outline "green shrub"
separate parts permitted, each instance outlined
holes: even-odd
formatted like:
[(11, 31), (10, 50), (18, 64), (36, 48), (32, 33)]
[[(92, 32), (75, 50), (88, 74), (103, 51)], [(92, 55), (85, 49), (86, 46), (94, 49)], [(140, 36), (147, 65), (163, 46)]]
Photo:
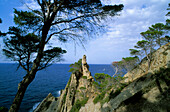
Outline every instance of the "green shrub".
[(69, 68), (71, 69), (67, 72), (72, 72), (76, 69), (72, 68)]
[(69, 71), (70, 72), (75, 73), (79, 71), (80, 71), (80, 70), (82, 66), (82, 59), (79, 59), (79, 61), (74, 63), (75, 64), (72, 64), (68, 67), (71, 67)]
[(66, 99), (67, 93), (65, 93), (63, 99), (63, 103), (65, 103)]
[(93, 84), (101, 93), (104, 89), (104, 91), (108, 88), (106, 87), (112, 83), (112, 77), (110, 75), (102, 73), (96, 73), (94, 77), (95, 78), (95, 82), (93, 82)]
[(87, 76), (82, 76), (83, 79), (87, 79)]
[(80, 109), (83, 105), (84, 107), (87, 102), (89, 98), (87, 97), (84, 98), (84, 99), (80, 101), (79, 99), (75, 102), (71, 110), (69, 111), (72, 112), (79, 112)]
[(78, 90), (76, 90), (76, 92), (81, 92)]
[(118, 88), (117, 89), (115, 92), (112, 91), (109, 96), (110, 96), (110, 100), (111, 98), (115, 98), (119, 93), (120, 95), (121, 91), (127, 86), (122, 86)]
[(86, 89), (86, 87), (80, 87), (80, 89)]
[(70, 76), (68, 83), (68, 87), (69, 87), (71, 82), (71, 78)]
[[(110, 75), (102, 73), (96, 73), (94, 77), (95, 79), (95, 81), (93, 83), (94, 86), (98, 89), (101, 94), (97, 95), (93, 101), (94, 105), (95, 104), (98, 102), (99, 102), (103, 105), (105, 102), (109, 102), (111, 98), (113, 98), (117, 96), (122, 90), (122, 89), (128, 85), (127, 83), (122, 83), (119, 81), (126, 79), (123, 77), (119, 76), (115, 77), (111, 77)], [(113, 88), (117, 89), (115, 90), (117, 91), (112, 91), (110, 94), (110, 90)], [(108, 96), (105, 98), (106, 91), (107, 92), (109, 92), (109, 96)]]
[(93, 101), (94, 104), (98, 103), (96, 102), (101, 102), (105, 96), (106, 92), (102, 92), (102, 93), (95, 97), (95, 99)]
[(110, 96), (108, 96), (103, 100), (101, 100), (101, 105), (103, 105), (105, 103), (110, 101)]

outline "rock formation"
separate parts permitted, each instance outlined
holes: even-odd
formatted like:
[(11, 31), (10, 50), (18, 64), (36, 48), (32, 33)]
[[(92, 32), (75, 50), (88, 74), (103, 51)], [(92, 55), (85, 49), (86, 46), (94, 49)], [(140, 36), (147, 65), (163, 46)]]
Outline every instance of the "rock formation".
[(148, 65), (145, 59), (135, 68), (131, 71), (125, 74), (126, 79), (123, 81), (129, 84), (118, 93), (114, 92), (114, 87), (112, 87), (112, 91), (108, 91), (106, 95), (108, 96), (109, 100), (108, 100), (102, 104), (99, 102), (95, 104), (93, 102), (99, 92), (97, 88), (95, 88), (93, 84), (94, 80), (89, 70), (89, 67), (86, 61), (86, 56), (84, 55), (82, 59), (82, 66), (80, 70), (72, 74), (67, 84), (60, 97), (56, 98), (50, 94), (46, 97), (34, 111), (35, 112), (91, 112), (170, 112), (170, 74), (170, 42), (160, 48), (155, 52), (153, 53), (154, 57), (152, 61), (151, 66), (149, 71), (146, 70)]
[(89, 70), (89, 66), (86, 61), (86, 56), (84, 55), (82, 59), (82, 68), (78, 71), (74, 73), (72, 73), (70, 78), (65, 88), (62, 92), (60, 97), (59, 98), (55, 98), (50, 94), (46, 97), (36, 109), (34, 112), (70, 112), (72, 108), (78, 99), (80, 101), (86, 99), (84, 98), (88, 99), (94, 97), (95, 95), (94, 93), (95, 89), (92, 85), (92, 84), (94, 80)]

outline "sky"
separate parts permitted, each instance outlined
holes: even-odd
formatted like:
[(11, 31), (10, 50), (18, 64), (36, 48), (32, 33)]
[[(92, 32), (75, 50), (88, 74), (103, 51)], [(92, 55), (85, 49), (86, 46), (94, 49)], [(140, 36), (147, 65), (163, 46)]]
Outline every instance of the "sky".
[[(87, 56), (87, 62), (90, 64), (110, 64), (114, 61), (119, 61), (123, 58), (121, 57), (126, 57), (130, 56), (129, 49), (133, 48), (133, 47), (137, 42), (138, 41), (142, 39), (140, 35), (140, 33), (145, 31), (152, 25), (156, 23), (165, 23), (167, 17), (165, 16), (167, 12), (168, 2), (170, 0), (101, 0), (104, 2), (103, 3), (115, 5), (113, 4), (123, 4), (125, 8), (121, 11), (120, 16), (116, 17), (113, 17), (113, 19), (109, 21), (106, 21), (105, 24), (107, 24), (107, 31), (104, 33), (99, 34), (101, 35), (96, 35), (96, 37), (92, 39), (90, 39), (84, 44), (85, 48), (85, 49), (81, 46), (76, 46), (72, 43), (58, 43), (58, 46), (62, 47), (63, 49), (67, 50), (67, 52), (63, 57), (65, 61), (59, 63), (73, 63), (77, 61), (81, 58), (82, 58), (84, 54)], [(25, 8), (23, 3), (21, 3), (21, 0), (0, 0), (0, 17), (4, 23), (0, 24), (0, 31), (4, 32), (8, 31), (8, 27), (14, 25), (13, 20), (13, 8), (19, 9), (23, 9)], [(0, 52), (0, 63), (8, 62), (12, 62), (3, 56), (1, 50)], [(0, 49), (4, 48), (3, 47), (3, 39), (1, 36), (0, 41)], [(31, 2), (29, 2), (33, 8), (35, 4)], [(30, 0), (28, 1), (32, 1), (34, 0)]]

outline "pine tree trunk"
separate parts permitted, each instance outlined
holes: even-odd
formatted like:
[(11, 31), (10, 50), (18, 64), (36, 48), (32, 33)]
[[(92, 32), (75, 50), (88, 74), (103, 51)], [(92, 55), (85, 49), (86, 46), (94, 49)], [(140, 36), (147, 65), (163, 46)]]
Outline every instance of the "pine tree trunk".
[(148, 64), (148, 68), (147, 68), (149, 72), (151, 61), (148, 54), (147, 55), (147, 51), (145, 49), (145, 53), (147, 60)]
[(35, 76), (35, 74), (28, 74), (30, 75), (26, 75), (26, 76), (18, 85), (18, 90), (13, 102), (13, 103), (10, 108), (9, 111), (10, 112), (18, 112), (19, 109), (23, 98), (26, 90), (29, 84), (34, 80)]
[(18, 112), (19, 109), (23, 98), (26, 90), (28, 86), (34, 79), (40, 63), (43, 56), (43, 53), (46, 42), (47, 35), (50, 29), (52, 21), (53, 21), (57, 12), (57, 10), (55, 10), (50, 19), (49, 21), (48, 19), (48, 21), (44, 23), (44, 25), (42, 29), (42, 36), (41, 41), (39, 45), (39, 48), (38, 53), (36, 59), (35, 59), (31, 70), (24, 78), (19, 84), (18, 86), (18, 90), (13, 102), (13, 103), (10, 108), (9, 111), (10, 112)]

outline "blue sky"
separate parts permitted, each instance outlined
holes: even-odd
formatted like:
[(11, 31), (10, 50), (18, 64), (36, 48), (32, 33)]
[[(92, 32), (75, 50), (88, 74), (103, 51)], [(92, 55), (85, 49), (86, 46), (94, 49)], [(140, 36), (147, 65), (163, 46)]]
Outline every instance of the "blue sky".
[[(93, 64), (110, 64), (114, 61), (119, 61), (123, 57), (125, 57), (130, 56), (129, 51), (129, 49), (133, 47), (137, 41), (141, 40), (140, 32), (146, 31), (148, 27), (152, 25), (153, 24), (160, 22), (164, 23), (167, 18), (165, 15), (167, 12), (168, 2), (170, 0), (102, 0), (104, 3), (109, 4), (118, 4), (120, 3), (125, 5), (124, 9), (121, 13), (121, 16), (117, 17), (115, 17), (111, 20), (104, 23), (108, 25), (108, 27), (107, 32), (103, 34), (96, 36), (96, 38), (88, 40), (85, 44), (85, 46), (86, 50), (84, 50), (82, 46), (76, 46), (75, 50), (75, 45), (72, 43), (67, 43), (65, 44), (61, 43), (57, 43), (57, 45), (67, 50), (67, 54), (65, 54), (63, 58), (65, 59), (65, 61), (60, 63), (72, 63), (76, 61), (81, 58), (85, 54), (87, 55), (87, 59), (88, 63)], [(25, 9), (25, 7), (21, 2), (21, 0), (0, 0), (0, 19), (1, 17), (3, 22), (4, 23), (0, 24), (0, 30), (3, 32), (7, 31), (9, 26), (10, 26), (14, 25), (13, 20), (13, 8), (20, 9)], [(1, 50), (0, 52), (0, 63), (5, 62), (11, 62), (3, 56)], [(36, 7), (32, 1), (34, 0), (27, 0), (25, 1), (29, 1), (30, 6), (32, 7)], [(2, 38), (0, 38), (0, 50), (3, 46), (2, 42)], [(55, 43), (57, 42), (52, 42)]]

